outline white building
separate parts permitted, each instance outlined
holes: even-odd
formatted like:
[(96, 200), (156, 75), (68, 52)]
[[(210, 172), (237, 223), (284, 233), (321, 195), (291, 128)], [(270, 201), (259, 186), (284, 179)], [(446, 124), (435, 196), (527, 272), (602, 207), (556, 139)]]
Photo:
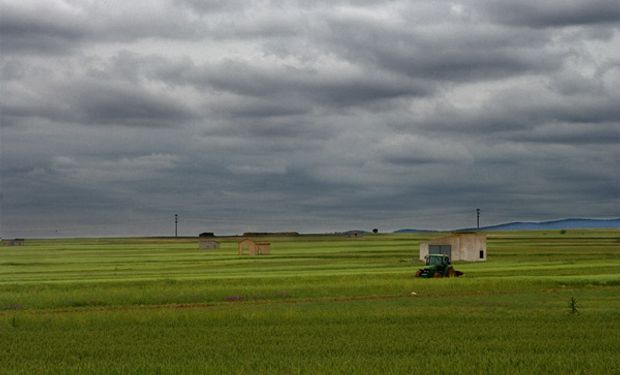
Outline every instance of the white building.
[(486, 234), (474, 233), (454, 233), (450, 235), (434, 239), (430, 241), (420, 243), (420, 248), (419, 259), (423, 262), (428, 254), (445, 254), (449, 256), (452, 261), (486, 261), (487, 255)]

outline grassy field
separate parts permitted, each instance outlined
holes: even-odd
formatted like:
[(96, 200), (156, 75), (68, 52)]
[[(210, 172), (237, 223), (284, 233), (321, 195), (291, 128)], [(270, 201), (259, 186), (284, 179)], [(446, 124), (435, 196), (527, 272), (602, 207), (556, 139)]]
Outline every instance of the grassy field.
[[(110, 239), (28, 240), (25, 247), (0, 247), (0, 374), (78, 373), (83, 374), (163, 373), (167, 374), (238, 373), (324, 373), (599, 374), (620, 374), (620, 262), (620, 231), (510, 232), (488, 234), (488, 263), (457, 263), (456, 268), (466, 273), (459, 279), (414, 279), (418, 245), (429, 234), (369, 235), (362, 239), (316, 236), (266, 239), (272, 242), (272, 255), (262, 257), (236, 256), (236, 238), (223, 239), (222, 248), (215, 251), (198, 250), (196, 239)], [(577, 301), (577, 314), (568, 307), (571, 297)]]

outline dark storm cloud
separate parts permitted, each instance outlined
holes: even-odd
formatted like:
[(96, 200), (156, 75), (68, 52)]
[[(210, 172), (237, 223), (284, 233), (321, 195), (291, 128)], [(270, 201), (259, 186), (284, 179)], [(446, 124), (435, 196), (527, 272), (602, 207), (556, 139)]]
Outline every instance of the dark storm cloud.
[(180, 213), (187, 234), (207, 230), (238, 232), (250, 230), (343, 230), (352, 228), (453, 227), (468, 225), (472, 207), (481, 207), (488, 221), (554, 218), (564, 216), (613, 216), (619, 214), (618, 184), (620, 72), (618, 8), (608, 1), (581, 2), (401, 1), (193, 1), (79, 2), (58, 0), (47, 2), (0, 2), (2, 98), (2, 229), (5, 235), (161, 234), (170, 228), (170, 213)]
[(260, 2), (247, 0), (230, 0), (226, 1), (212, 0), (178, 0), (174, 3), (180, 5), (200, 14), (225, 13), (239, 13), (246, 9), (252, 9), (255, 5), (260, 4)]
[(48, 2), (14, 2), (2, 1), (0, 5), (0, 46), (3, 52), (59, 55), (74, 52), (94, 42), (118, 41), (125, 42), (146, 38), (194, 39), (200, 36), (208, 28), (197, 22), (196, 18), (189, 13), (181, 11), (168, 2), (143, 2), (139, 1), (122, 4), (90, 3), (56, 1)]
[(53, 9), (48, 9), (47, 13), (37, 12), (31, 12), (6, 3), (0, 3), (0, 49), (5, 53), (11, 51), (35, 51), (39, 53), (46, 53), (59, 54), (71, 49), (74, 44), (79, 42), (84, 37), (84, 30), (80, 25), (65, 18)]
[(530, 131), (544, 125), (573, 123), (578, 124), (587, 124), (590, 135), (589, 139), (597, 138), (597, 132), (607, 124), (616, 124), (620, 122), (620, 110), (617, 105), (617, 98), (603, 95), (586, 97), (551, 96), (540, 89), (532, 90), (527, 89), (523, 91), (501, 93), (488, 101), (483, 108), (473, 107), (467, 110), (447, 105), (439, 105), (427, 116), (417, 118), (423, 128), (440, 133), (445, 132), (462, 133), (465, 128), (469, 132), (492, 134), (511, 132), (517, 131), (522, 132)]
[(2, 72), (6, 72), (3, 92), (6, 96), (0, 105), (2, 112), (4, 125), (9, 126), (34, 118), (38, 118), (60, 123), (69, 122), (82, 124), (138, 126), (148, 127), (175, 126), (197, 116), (196, 110), (161, 88), (148, 87), (148, 82), (133, 81), (117, 76), (90, 70), (82, 71), (84, 67), (72, 65), (55, 69), (49, 67), (35, 68), (27, 68), (17, 65), (17, 60), (7, 59), (2, 63)]
[[(374, 71), (360, 67), (351, 71), (341, 69), (334, 71), (329, 69), (299, 68), (288, 66), (272, 66), (244, 61), (228, 61), (212, 64), (198, 64), (187, 58), (174, 60), (166, 59), (156, 56), (140, 56), (125, 51), (114, 57), (105, 74), (114, 77), (120, 77), (129, 82), (163, 82), (169, 87), (188, 88), (209, 96), (200, 107), (210, 112), (213, 118), (234, 119), (235, 125), (230, 131), (237, 131), (249, 121), (256, 122), (255, 129), (275, 129), (282, 123), (287, 121), (295, 124), (281, 124), (289, 131), (302, 132), (307, 117), (348, 107), (367, 106), (375, 102), (383, 102), (430, 95), (434, 89), (432, 83), (394, 75), (388, 72)], [(266, 120), (274, 123), (261, 125)]]
[(556, 27), (576, 25), (584, 25), (616, 23), (620, 22), (620, 8), (616, 0), (595, 0), (591, 1), (569, 0), (560, 2), (528, 0), (522, 1), (485, 1), (480, 2), (480, 9), (493, 20), (511, 25), (520, 26), (543, 27)]
[[(209, 81), (215, 89), (230, 92), (238, 95), (254, 97), (264, 97), (266, 93), (272, 98), (278, 98), (284, 103), (289, 99), (294, 98), (309, 104), (308, 109), (312, 109), (312, 104), (329, 107), (343, 107), (363, 104), (368, 102), (426, 95), (430, 92), (430, 85), (426, 85), (405, 79), (399, 79), (370, 72), (329, 76), (317, 72), (301, 71), (278, 71), (266, 72), (241, 65), (236, 65), (211, 74)], [(253, 82), (248, 85), (244, 82)]]
[(358, 61), (376, 68), (385, 69), (408, 76), (436, 80), (475, 80), (494, 79), (532, 72), (543, 72), (558, 69), (562, 63), (562, 52), (551, 49), (542, 54), (535, 47), (544, 48), (548, 35), (534, 35), (528, 31), (517, 35), (512, 32), (486, 25), (482, 26), (461, 24), (451, 25), (440, 28), (434, 25), (408, 26), (398, 28), (378, 22), (368, 23), (362, 19), (335, 19), (328, 20), (331, 32), (326, 37), (331, 49), (351, 61)]
[(47, 93), (47, 95), (62, 94), (58, 101), (46, 101), (3, 104), (0, 109), (9, 125), (17, 123), (20, 118), (42, 118), (56, 122), (70, 122), (82, 124), (103, 125), (114, 125), (148, 127), (173, 126), (190, 119), (194, 116), (191, 110), (179, 103), (175, 103), (174, 99), (164, 96), (159, 96), (126, 87), (102, 84), (87, 84), (79, 87), (75, 92), (72, 88), (62, 87), (56, 87), (56, 91)]
[(173, 97), (168, 95), (154, 94), (123, 85), (112, 85), (88, 82), (80, 86), (78, 92), (71, 92), (72, 100), (69, 111), (75, 111), (78, 117), (73, 122), (88, 122), (98, 124), (119, 124), (131, 126), (173, 126), (179, 122), (193, 117), (192, 111)]
[(355, 69), (358, 71), (326, 72), (311, 68), (302, 69), (289, 66), (261, 66), (249, 62), (227, 61), (214, 65), (198, 66), (189, 62), (181, 63), (161, 62), (153, 70), (151, 75), (172, 84), (181, 84), (194, 86), (198, 89), (210, 88), (216, 91), (221, 91), (247, 97), (268, 97), (286, 101), (292, 97), (326, 105), (342, 106), (359, 104), (368, 101), (411, 96), (424, 96), (431, 92), (431, 84), (366, 69)]
[(550, 124), (537, 127), (531, 131), (526, 133), (521, 133), (515, 137), (518, 140), (526, 142), (571, 144), (575, 145), (580, 144), (605, 144), (613, 146), (620, 144), (620, 129), (618, 126), (620, 120), (612, 122), (594, 124), (588, 123), (568, 123)]

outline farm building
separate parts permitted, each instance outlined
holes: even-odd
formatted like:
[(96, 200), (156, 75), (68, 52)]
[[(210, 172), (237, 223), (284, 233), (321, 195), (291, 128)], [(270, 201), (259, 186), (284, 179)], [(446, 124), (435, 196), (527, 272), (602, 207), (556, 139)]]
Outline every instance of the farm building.
[(199, 238), (199, 248), (201, 249), (208, 250), (212, 250), (220, 248), (220, 243), (217, 241), (203, 237)]
[(428, 254), (445, 254), (449, 256), (452, 261), (486, 261), (487, 255), (486, 234), (474, 233), (454, 233), (450, 235), (434, 239), (430, 241), (420, 243), (420, 248), (419, 259), (423, 262)]
[(350, 231), (344, 232), (343, 235), (348, 238), (360, 238), (360, 239), (364, 237), (365, 232), (360, 230), (352, 230)]
[(243, 255), (247, 249), (250, 255), (266, 255), (270, 254), (270, 246), (271, 246), (269, 242), (256, 242), (250, 239), (244, 239), (239, 242), (239, 255)]
[(21, 238), (17, 238), (15, 239), (6, 239), (2, 240), (2, 244), (5, 246), (20, 246), (24, 245), (25, 240)]

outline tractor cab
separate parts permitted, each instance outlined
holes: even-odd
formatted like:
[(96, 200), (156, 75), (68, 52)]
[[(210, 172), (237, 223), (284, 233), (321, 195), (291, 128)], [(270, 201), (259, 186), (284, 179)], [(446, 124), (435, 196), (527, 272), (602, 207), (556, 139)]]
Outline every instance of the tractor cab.
[(440, 254), (432, 254), (425, 256), (425, 262), (427, 266), (431, 265), (442, 266), (446, 266), (450, 264), (451, 264), (450, 259), (448, 255)]
[(458, 277), (464, 274), (460, 271), (456, 271), (451, 264), (450, 257), (444, 254), (430, 254), (425, 257), (425, 262), (426, 266), (418, 270), (415, 275), (416, 277), (427, 278)]

